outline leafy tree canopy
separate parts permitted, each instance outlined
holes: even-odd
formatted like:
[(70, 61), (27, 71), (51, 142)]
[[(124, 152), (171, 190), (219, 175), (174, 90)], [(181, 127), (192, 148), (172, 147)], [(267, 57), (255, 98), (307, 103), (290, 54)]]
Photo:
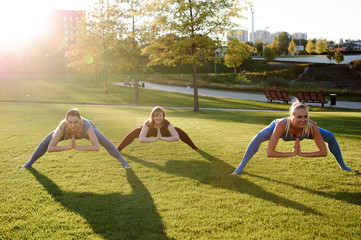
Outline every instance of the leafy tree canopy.
[(334, 59), (338, 64), (342, 62), (343, 60), (344, 62), (344, 57), (342, 53), (341, 53), (339, 49), (335, 54), (334, 57)]
[(327, 52), (328, 48), (328, 45), (325, 39), (318, 39), (315, 45), (315, 52), (319, 54), (326, 52)]
[(172, 0), (149, 0), (145, 10), (151, 14), (151, 19), (150, 24), (156, 32), (157, 39), (151, 42), (143, 51), (150, 59), (150, 65), (162, 64), (170, 66), (174, 65), (179, 62), (182, 64), (191, 64), (193, 71), (194, 107), (195, 112), (199, 110), (198, 101), (198, 94), (196, 74), (197, 72), (196, 67), (206, 61), (215, 60), (216, 50), (221, 48), (221, 42), (216, 36), (230, 30), (237, 25), (231, 19), (243, 18), (241, 12), (244, 8), (239, 0), (212, 0), (202, 1), (190, 0), (186, 1)]
[(279, 50), (282, 54), (286, 54), (288, 53), (288, 49), (290, 40), (289, 35), (287, 32), (281, 32), (283, 33), (279, 34), (277, 38), (279, 46)]
[(263, 58), (267, 60), (268, 61), (275, 59), (276, 54), (272, 47), (273, 46), (266, 46), (264, 50)]
[(312, 40), (309, 40), (307, 44), (305, 49), (306, 51), (307, 52), (311, 55), (314, 51), (315, 53), (315, 46)]
[(288, 51), (290, 52), (294, 52), (292, 53), (296, 52), (296, 45), (293, 40), (289, 43)]
[(231, 39), (227, 46), (227, 48), (225, 56), (225, 63), (227, 67), (233, 67), (234, 69), (234, 73), (236, 73), (236, 69), (243, 64), (247, 63), (250, 59), (252, 52), (253, 48), (245, 43), (241, 42), (237, 39)]

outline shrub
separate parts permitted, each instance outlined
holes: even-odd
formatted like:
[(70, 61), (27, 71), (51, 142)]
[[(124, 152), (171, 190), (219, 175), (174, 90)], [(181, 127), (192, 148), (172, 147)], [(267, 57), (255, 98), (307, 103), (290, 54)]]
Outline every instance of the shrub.
[(250, 84), (251, 82), (247, 77), (245, 74), (216, 74), (218, 75), (210, 74), (198, 74), (199, 78), (204, 81), (210, 83), (220, 83), (228, 85), (237, 84)]
[(357, 60), (359, 61), (355, 61), (353, 66), (355, 67), (353, 68), (359, 71), (361, 71), (361, 60)]
[(267, 81), (261, 81), (263, 82), (259, 84), (262, 86), (269, 87), (286, 88), (290, 86), (290, 82), (287, 80), (281, 77), (270, 77), (265, 80)]

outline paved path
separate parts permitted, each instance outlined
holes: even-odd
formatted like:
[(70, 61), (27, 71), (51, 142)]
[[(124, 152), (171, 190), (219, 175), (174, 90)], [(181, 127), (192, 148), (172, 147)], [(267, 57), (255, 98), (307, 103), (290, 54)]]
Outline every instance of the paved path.
[[(330, 63), (330, 60), (325, 56), (314, 56), (310, 57), (276, 57), (275, 60), (280, 61), (284, 61), (289, 62), (287, 61), (296, 62), (294, 61), (300, 62), (324, 63), (331, 64), (329, 63), (337, 64), (333, 59)], [(343, 61), (339, 64), (349, 64), (354, 60), (359, 60), (361, 59), (361, 55), (344, 55), (344, 61)], [(255, 57), (251, 58), (257, 60), (264, 60), (263, 57)]]
[[(267, 100), (264, 94), (251, 93), (231, 91), (221, 90), (198, 88), (198, 94), (201, 96), (206, 96), (226, 98), (230, 98), (247, 100), (267, 102)], [(193, 95), (193, 88), (187, 87), (174, 86), (157, 84), (148, 82), (145, 82), (145, 89), (173, 92), (188, 94)], [(340, 101), (336, 101), (336, 107), (354, 109), (361, 109), (361, 102)], [(308, 105), (321, 106), (321, 104), (316, 104), (308, 103)], [(123, 85), (123, 83), (114, 83), (117, 85)], [(326, 107), (331, 105), (327, 104)]]

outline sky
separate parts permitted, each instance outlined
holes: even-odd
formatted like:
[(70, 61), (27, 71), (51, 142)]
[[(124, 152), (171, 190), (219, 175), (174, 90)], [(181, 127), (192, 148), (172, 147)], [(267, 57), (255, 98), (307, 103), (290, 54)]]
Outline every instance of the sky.
[[(338, 42), (340, 38), (356, 40), (361, 38), (361, 28), (358, 26), (361, 22), (361, 13), (360, 15), (361, 4), (361, 0), (345, 0), (341, 1), (331, 0), (304, 0), (300, 1), (288, 0), (253, 0), (254, 12), (254, 30), (262, 30), (266, 29), (272, 33), (280, 31), (285, 31), (291, 34), (298, 32), (302, 32), (307, 34), (308, 39), (319, 38), (324, 38)], [(30, 40), (33, 35), (41, 32), (41, 24), (46, 16), (56, 9), (83, 10), (89, 8), (94, 0), (18, 0), (14, 1), (9, 0), (2, 2), (0, 10), (0, 27), (1, 31), (0, 40), (0, 49), (15, 47)], [(248, 20), (240, 20), (239, 24), (251, 33), (252, 31), (252, 16), (250, 8), (242, 13)]]
[[(298, 32), (306, 33), (308, 39), (321, 38), (334, 41), (339, 42), (340, 38), (344, 40), (349, 39), (356, 40), (361, 39), (361, 0), (304, 0), (300, 1), (288, 0), (253, 0), (254, 18), (254, 30), (264, 30), (268, 27), (267, 31), (272, 33), (280, 31), (285, 31), (291, 34)], [(244, 14), (249, 20), (239, 22), (251, 33), (252, 31), (252, 15), (249, 8)]]

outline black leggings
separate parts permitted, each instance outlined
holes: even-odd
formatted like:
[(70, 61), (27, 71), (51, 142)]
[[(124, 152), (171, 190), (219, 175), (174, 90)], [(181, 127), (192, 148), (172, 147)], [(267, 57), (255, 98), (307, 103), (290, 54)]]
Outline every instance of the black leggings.
[[(131, 143), (132, 143), (134, 139), (139, 137), (142, 127), (142, 126), (133, 130), (125, 136), (121, 143), (119, 145), (117, 149), (120, 151)], [(177, 132), (180, 138), (183, 142), (187, 144), (193, 149), (198, 149), (187, 134), (184, 131), (177, 127), (175, 127), (175, 129)]]

